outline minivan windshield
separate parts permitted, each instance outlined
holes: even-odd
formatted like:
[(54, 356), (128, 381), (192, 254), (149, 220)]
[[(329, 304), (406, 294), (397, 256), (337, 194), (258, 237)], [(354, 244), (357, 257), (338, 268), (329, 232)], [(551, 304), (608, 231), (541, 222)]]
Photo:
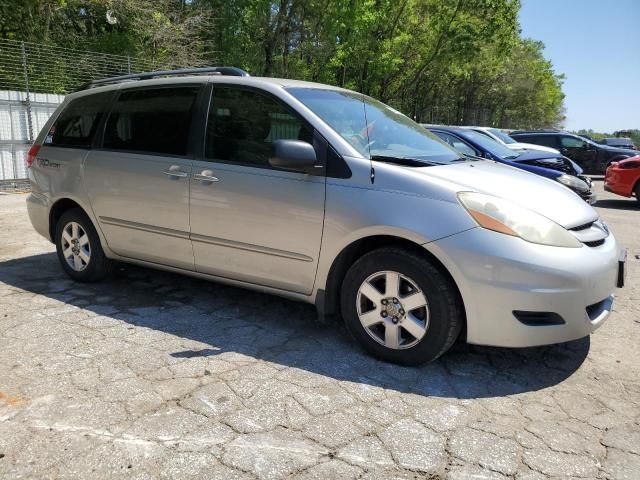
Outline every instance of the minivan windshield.
[(357, 150), (363, 157), (374, 160), (396, 159), (403, 160), (417, 160), (427, 164), (446, 164), (460, 159), (460, 155), (421, 126), (404, 115), (380, 102), (359, 93), (337, 90), (294, 87), (286, 90), (311, 110)]

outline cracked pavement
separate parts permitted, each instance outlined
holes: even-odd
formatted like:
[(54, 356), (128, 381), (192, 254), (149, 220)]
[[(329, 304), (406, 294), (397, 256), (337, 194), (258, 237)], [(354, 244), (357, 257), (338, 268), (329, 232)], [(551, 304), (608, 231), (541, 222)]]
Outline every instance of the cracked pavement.
[(26, 215), (25, 195), (0, 195), (0, 478), (155, 479), (281, 479), (381, 478), (388, 479), (528, 479), (557, 478), (640, 479), (640, 292), (640, 209), (631, 201), (602, 192), (602, 182), (596, 182), (602, 199), (596, 207), (629, 252), (627, 287), (618, 291), (613, 315), (592, 337), (561, 345), (526, 349), (504, 349), (459, 345), (438, 361), (416, 369), (381, 363), (363, 354), (340, 325), (318, 325), (312, 306), (187, 277), (124, 265), (112, 280), (86, 286), (70, 282), (58, 265), (53, 246), (34, 232)]

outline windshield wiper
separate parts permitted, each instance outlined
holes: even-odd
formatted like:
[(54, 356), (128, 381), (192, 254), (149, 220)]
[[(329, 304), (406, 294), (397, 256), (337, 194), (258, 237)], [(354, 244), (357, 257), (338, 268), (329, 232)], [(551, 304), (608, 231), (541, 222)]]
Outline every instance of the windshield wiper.
[(463, 156), (453, 160), (452, 160), (447, 163), (465, 162), (470, 161), (474, 161), (483, 160), (483, 158), (482, 157), (474, 156), (475, 155), (462, 154)]
[(425, 160), (417, 159), (406, 157), (401, 157), (378, 155), (372, 155), (370, 160), (376, 161), (395, 164), (405, 166), (413, 167), (434, 166), (443, 165), (443, 163), (436, 162)]

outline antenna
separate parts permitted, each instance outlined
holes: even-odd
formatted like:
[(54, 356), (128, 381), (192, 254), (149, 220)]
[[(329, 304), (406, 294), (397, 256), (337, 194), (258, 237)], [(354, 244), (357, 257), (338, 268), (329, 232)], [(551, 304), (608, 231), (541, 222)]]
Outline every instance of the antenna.
[(367, 138), (367, 147), (369, 155), (370, 165), (370, 180), (373, 185), (375, 181), (375, 170), (373, 166), (373, 161), (371, 157), (371, 153), (370, 146), (371, 142), (369, 140), (369, 126), (367, 116), (366, 108), (366, 104), (364, 101), (364, 95), (362, 95), (363, 110), (364, 114), (365, 122), (365, 128), (364, 130), (366, 134)]

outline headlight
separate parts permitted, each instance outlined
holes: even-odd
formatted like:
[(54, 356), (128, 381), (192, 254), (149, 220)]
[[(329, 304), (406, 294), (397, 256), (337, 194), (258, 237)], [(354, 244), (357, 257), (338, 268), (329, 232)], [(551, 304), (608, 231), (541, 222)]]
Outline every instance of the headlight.
[(524, 240), (533, 243), (552, 246), (572, 248), (579, 248), (583, 245), (569, 232), (557, 223), (537, 213), (500, 198), (485, 194), (470, 192), (459, 192), (458, 197), (460, 202), (481, 227), (508, 235), (519, 237)]
[(579, 191), (583, 193), (587, 193), (590, 189), (586, 182), (574, 176), (564, 174), (559, 177), (555, 179), (560, 183), (568, 187)]

